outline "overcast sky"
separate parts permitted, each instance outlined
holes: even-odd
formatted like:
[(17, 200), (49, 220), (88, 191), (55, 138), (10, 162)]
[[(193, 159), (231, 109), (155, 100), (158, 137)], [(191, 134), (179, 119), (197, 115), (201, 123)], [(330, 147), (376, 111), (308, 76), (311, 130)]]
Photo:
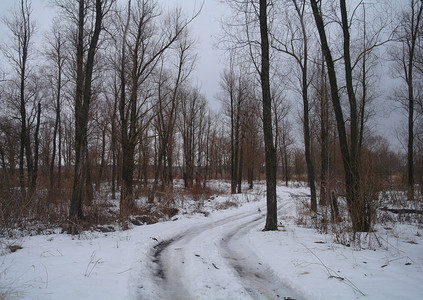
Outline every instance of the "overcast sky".
[[(221, 52), (214, 48), (215, 37), (220, 32), (220, 25), (219, 20), (227, 8), (217, 0), (206, 0), (201, 13), (191, 24), (190, 29), (194, 36), (198, 41), (197, 47), (198, 51), (198, 55), (196, 69), (191, 79), (194, 84), (198, 84), (209, 101), (211, 107), (216, 110), (220, 107), (220, 103), (215, 98), (219, 88), (219, 83), (220, 73), (222, 69), (221, 56)], [(52, 0), (32, 0), (33, 17), (37, 25), (37, 31), (34, 39), (41, 39), (44, 32), (50, 29), (52, 20), (55, 15), (55, 11), (51, 6)], [(159, 5), (165, 8), (180, 6), (188, 17), (192, 16), (193, 12), (199, 9), (202, 3), (200, 0), (158, 0)], [(10, 14), (17, 2), (16, 0), (0, 0), (0, 13), (2, 17)], [(3, 23), (0, 23), (0, 38), (2, 43), (7, 40), (8, 30)]]

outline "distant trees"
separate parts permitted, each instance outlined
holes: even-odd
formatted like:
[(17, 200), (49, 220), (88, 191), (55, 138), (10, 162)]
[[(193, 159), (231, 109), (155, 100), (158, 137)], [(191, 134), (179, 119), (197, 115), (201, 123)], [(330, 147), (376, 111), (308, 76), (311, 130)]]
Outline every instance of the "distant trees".
[[(58, 22), (56, 20), (51, 30), (51, 35), (46, 38), (48, 42), (48, 47), (45, 54), (49, 67), (47, 73), (50, 89), (49, 93), (52, 100), (52, 107), (54, 114), (52, 144), (49, 172), (49, 190), (51, 194), (55, 188), (55, 184), (57, 181), (57, 189), (60, 190), (61, 184), (61, 172), (62, 132), (62, 122), (61, 118), (63, 107), (63, 91), (66, 80), (65, 81), (64, 70), (67, 59), (67, 41), (65, 35), (60, 31)], [(55, 168), (56, 164), (58, 167), (57, 178), (56, 180)]]
[[(16, 79), (9, 84), (13, 85), (16, 84), (19, 88), (17, 93), (13, 89), (7, 97), (11, 100), (10, 107), (17, 111), (20, 122), (19, 176), (20, 188), (23, 198), (25, 198), (27, 186), (29, 193), (28, 196), (31, 197), (36, 188), (36, 184), (38, 167), (38, 132), (40, 124), (41, 105), (36, 98), (39, 92), (39, 87), (37, 84), (36, 74), (29, 64), (29, 61), (33, 53), (33, 35), (35, 31), (35, 24), (32, 19), (32, 15), (31, 2), (27, 0), (21, 0), (11, 18), (3, 20), (11, 33), (10, 44), (3, 47), (3, 53), (16, 73)], [(27, 171), (27, 185), (25, 183), (25, 168)], [(33, 129), (35, 131), (32, 136)]]
[[(195, 61), (195, 56), (193, 52), (194, 42), (190, 37), (186, 27), (172, 48), (175, 53), (173, 57), (177, 60), (176, 70), (165, 69), (164, 64), (169, 61), (163, 58), (160, 68), (158, 82), (157, 104), (155, 110), (155, 119), (154, 124), (156, 128), (158, 142), (157, 157), (157, 165), (154, 174), (154, 180), (149, 197), (149, 201), (153, 202), (157, 187), (160, 174), (163, 184), (173, 184), (173, 142), (175, 135), (175, 129), (177, 121), (177, 115), (180, 109), (180, 102), (185, 101), (183, 97), (183, 87), (192, 71)], [(180, 14), (180, 10), (174, 13)], [(175, 71), (174, 76), (170, 75)]]
[(2, 116), (0, 120), (0, 160), (2, 173), (1, 180), (0, 189), (6, 191), (8, 195), (12, 190), (14, 186), (18, 183), (16, 176), (16, 167), (19, 163), (19, 147), (20, 149), (19, 137), (20, 125), (18, 121)]
[[(222, 93), (221, 97), (225, 113), (229, 118), (231, 167), (231, 193), (236, 194), (240, 175), (239, 169), (241, 169), (242, 160), (241, 156), (242, 148), (242, 143), (243, 127), (241, 124), (245, 118), (246, 113), (244, 105), (247, 101), (248, 94), (247, 87), (248, 86), (247, 77), (243, 72), (242, 67), (236, 67), (235, 57), (231, 57), (228, 69), (223, 72), (220, 84), (221, 85)], [(241, 186), (238, 187), (240, 191)]]
[[(305, 155), (307, 166), (307, 172), (308, 182), (311, 193), (311, 209), (316, 212), (317, 208), (315, 177), (315, 168), (312, 160), (311, 145), (310, 115), (309, 86), (310, 82), (309, 75), (309, 31), (306, 26), (307, 20), (306, 0), (299, 1), (292, 0), (292, 4), (297, 20), (288, 20), (284, 19), (280, 21), (288, 24), (280, 29), (286, 38), (284, 39), (280, 37), (275, 33), (272, 34), (272, 47), (281, 52), (286, 54), (294, 59), (300, 70), (299, 82), (295, 82), (295, 85), (299, 83), (300, 86), (299, 90), (302, 97), (303, 109), (303, 118), (302, 123), (303, 127)], [(286, 19), (290, 13), (285, 9)]]
[[(239, 62), (245, 62), (245, 71), (256, 75), (248, 80), (248, 84), (252, 86), (253, 79), (258, 81), (261, 88), (261, 97), (255, 97), (261, 100), (261, 113), (263, 130), (267, 194), (267, 216), (265, 230), (277, 230), (277, 222), (276, 183), (277, 164), (272, 117), (272, 99), (270, 82), (271, 78), (270, 57), (270, 48), (268, 24), (268, 14), (269, 6), (266, 1), (227, 1), (228, 5), (233, 9), (234, 15), (225, 28), (225, 37), (222, 41), (222, 46), (232, 52), (236, 51)], [(241, 92), (245, 82), (236, 85), (237, 80), (243, 78), (232, 71), (224, 75), (223, 86), (227, 93), (231, 123), (231, 167), (232, 181), (231, 188), (233, 193), (235, 192), (236, 180), (239, 174), (239, 155), (240, 135), (240, 110), (243, 104), (238, 101), (244, 98), (235, 98), (243, 95), (235, 89), (239, 88)]]
[(182, 173), (185, 187), (189, 188), (193, 187), (194, 181), (194, 177), (199, 175), (200, 170), (196, 168), (201, 160), (201, 153), (202, 151), (200, 143), (200, 139), (203, 133), (204, 133), (203, 122), (206, 118), (206, 105), (207, 103), (204, 97), (196, 87), (182, 90), (181, 98), (182, 96), (181, 107), (178, 123), (179, 131), (182, 138)]
[(396, 65), (401, 78), (405, 81), (407, 88), (405, 108), (407, 112), (408, 125), (407, 129), (408, 133), (407, 150), (407, 154), (408, 196), (410, 200), (414, 199), (415, 191), (415, 161), (414, 157), (415, 149), (415, 118), (416, 104), (421, 95), (421, 86), (418, 82), (422, 77), (415, 78), (417, 73), (422, 70), (421, 58), (418, 56), (420, 49), (422, 31), (423, 5), (420, 1), (414, 0), (410, 0), (408, 6), (402, 11), (399, 25), (394, 34), (394, 39), (399, 43), (398, 47), (393, 49), (391, 53)]
[[(120, 198), (119, 216), (122, 223), (139, 210), (141, 196), (150, 209), (172, 192), (174, 179), (183, 179), (186, 189), (196, 191), (206, 188), (208, 178), (230, 179), (231, 193), (241, 193), (245, 180), (252, 189), (255, 179), (267, 178), (268, 214), (266, 229), (276, 230), (276, 175), (285, 180), (287, 186), (291, 180), (307, 180), (310, 187), (310, 207), (313, 212), (323, 209), (333, 191), (347, 199), (355, 232), (370, 230), (375, 196), (381, 188), (380, 182), (393, 180), (401, 165), (398, 155), (390, 151), (386, 141), (378, 137), (367, 124), (373, 115), (371, 103), (378, 93), (377, 81), (381, 46), (388, 48), (404, 83), (403, 95), (396, 94), (406, 108), (408, 124), (407, 144), (407, 180), (410, 200), (415, 194), (415, 181), (422, 181), (421, 133), (422, 115), (421, 86), (423, 54), (420, 38), (422, 7), (420, 1), (410, 0), (394, 33), (389, 30), (389, 17), (377, 17), (379, 3), (354, 5), (345, 1), (333, 2), (311, 1), (311, 6), (302, 0), (269, 3), (264, 1), (226, 1), (234, 13), (224, 28), (220, 46), (227, 51), (228, 60), (220, 79), (219, 100), (224, 104), (220, 112), (211, 111), (206, 97), (192, 78), (196, 60), (196, 42), (189, 29), (202, 8), (186, 18), (180, 9), (163, 10), (155, 0), (79, 0), (75, 3), (69, 0), (55, 0), (60, 17), (46, 37), (42, 49), (36, 49), (30, 0), (19, 0), (16, 13), (4, 19), (12, 38), (1, 48), (7, 64), (0, 80), (0, 144), (1, 200), (15, 195), (17, 204), (30, 204), (22, 210), (29, 215), (45, 211), (51, 216), (58, 211), (71, 223), (70, 229), (76, 232), (78, 223), (94, 212), (95, 198), (110, 191), (112, 199)], [(384, 160), (394, 162), (392, 168), (383, 169)], [(392, 34), (397, 43), (389, 43)]]

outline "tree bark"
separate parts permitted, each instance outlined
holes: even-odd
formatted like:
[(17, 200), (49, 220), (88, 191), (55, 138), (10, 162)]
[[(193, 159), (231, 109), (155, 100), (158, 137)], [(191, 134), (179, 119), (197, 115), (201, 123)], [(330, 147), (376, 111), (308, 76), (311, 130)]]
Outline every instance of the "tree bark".
[(267, 190), (267, 213), (265, 229), (266, 231), (277, 230), (277, 212), (276, 189), (276, 154), (275, 147), (273, 143), (272, 120), (271, 103), (270, 76), (269, 47), (267, 16), (267, 0), (260, 0), (259, 18), (260, 22), (261, 50), (261, 71), (260, 76), (261, 80), (263, 108), (263, 125), (265, 145), (266, 182)]
[(329, 186), (328, 177), (329, 179), (329, 132), (328, 115), (329, 111), (328, 106), (328, 100), (326, 79), (326, 75), (324, 69), (324, 57), (322, 57), (322, 64), (320, 78), (321, 78), (320, 85), (320, 118), (321, 130), (320, 134), (321, 142), (321, 161), (320, 196), (320, 204), (325, 206), (328, 204)]
[(38, 103), (37, 110), (37, 118), (35, 131), (34, 136), (34, 162), (33, 171), (31, 175), (30, 188), (30, 195), (34, 195), (33, 194), (36, 190), (37, 181), (38, 173), (39, 150), (39, 132), (41, 121), (41, 103)]

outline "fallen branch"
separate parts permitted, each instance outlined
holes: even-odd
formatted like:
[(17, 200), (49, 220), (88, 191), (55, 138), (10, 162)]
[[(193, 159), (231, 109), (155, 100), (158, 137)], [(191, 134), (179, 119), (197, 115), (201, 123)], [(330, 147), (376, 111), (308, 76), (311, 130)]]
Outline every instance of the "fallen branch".
[(384, 207), (379, 209), (383, 211), (388, 211), (393, 213), (400, 214), (413, 213), (423, 215), (423, 211), (422, 210), (412, 209), (402, 209), (388, 208)]

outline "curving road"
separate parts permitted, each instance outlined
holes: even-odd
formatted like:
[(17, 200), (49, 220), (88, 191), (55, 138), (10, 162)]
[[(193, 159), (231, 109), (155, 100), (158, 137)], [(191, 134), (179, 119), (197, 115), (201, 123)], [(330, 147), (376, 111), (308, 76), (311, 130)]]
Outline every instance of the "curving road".
[(230, 216), (195, 227), (169, 240), (159, 243), (155, 248), (152, 262), (156, 265), (155, 276), (157, 285), (161, 292), (160, 298), (169, 299), (301, 299), (297, 292), (290, 289), (277, 277), (270, 267), (261, 263), (260, 259), (249, 246), (248, 235), (252, 230), (260, 230), (264, 223), (265, 215), (256, 209), (246, 212), (241, 211)]

